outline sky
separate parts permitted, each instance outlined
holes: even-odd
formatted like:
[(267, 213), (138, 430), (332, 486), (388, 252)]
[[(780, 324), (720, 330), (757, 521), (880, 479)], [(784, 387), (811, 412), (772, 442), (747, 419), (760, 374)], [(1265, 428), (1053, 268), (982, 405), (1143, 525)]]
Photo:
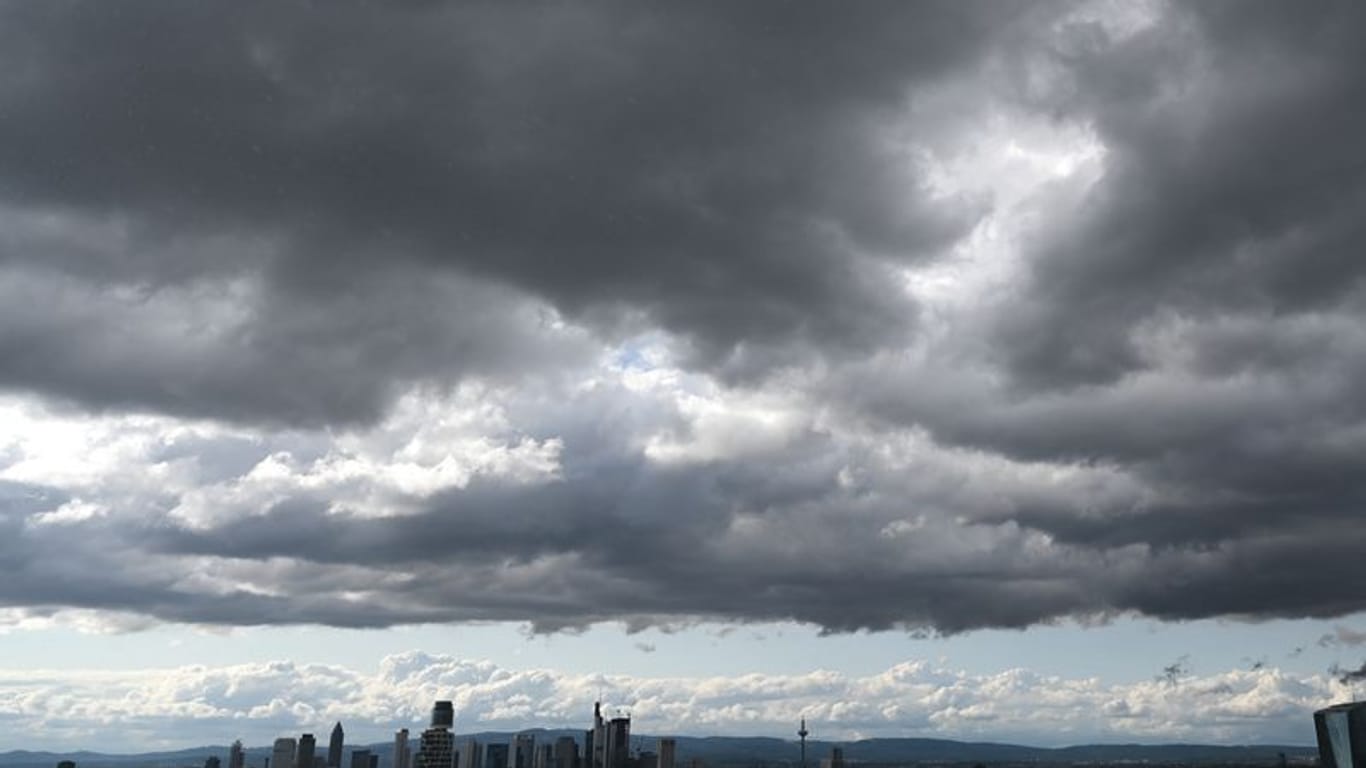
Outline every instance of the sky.
[(1215, 2), (499, 3), (130, 2), (0, 4), (0, 748), (144, 750), (327, 732), (338, 718), (361, 741), (421, 726), (433, 698), (454, 699), (458, 731), (586, 726), (594, 700), (631, 713), (638, 733), (791, 736), (802, 716), (818, 739), (923, 736), (1059, 744), (1106, 741), (1312, 744), (1311, 710), (1353, 697), (1365, 673), (1366, 327), (1366, 7), (1352, 3)]

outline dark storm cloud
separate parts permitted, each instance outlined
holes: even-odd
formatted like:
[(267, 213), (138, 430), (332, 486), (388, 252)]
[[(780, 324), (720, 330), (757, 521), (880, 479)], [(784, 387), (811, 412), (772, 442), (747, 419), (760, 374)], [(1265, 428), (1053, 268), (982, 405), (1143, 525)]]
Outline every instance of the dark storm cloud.
[[(311, 9), (299, 4), (204, 5), (169, 13), (159, 4), (57, 4), (6, 8), (0, 58), (0, 199), (17, 234), (0, 255), (17, 293), (60, 293), (88, 310), (37, 300), (9, 305), (28, 322), (4, 323), (2, 385), (61, 395), (88, 403), (305, 423), (374, 418), (397, 384), (509, 371), (503, 353), (526, 361), (544, 354), (505, 307), (532, 296), (611, 334), (642, 322), (680, 334), (698, 362), (744, 376), (805, 358), (813, 346), (832, 353), (901, 338), (914, 318), (887, 264), (929, 257), (966, 231), (983, 209), (979, 201), (931, 198), (912, 156), (896, 148), (917, 129), (896, 122), (914, 86), (972, 61), (1015, 12), (975, 6), (873, 3), (856, 9), (769, 4), (674, 7), (467, 4)], [(240, 309), (237, 318), (206, 317), (177, 345), (135, 299), (108, 298), (117, 286), (153, 300), (244, 279), (227, 303)], [(511, 285), (509, 299), (484, 283)]]
[[(1107, 148), (1106, 174), (1072, 213), (1048, 223), (1035, 246), (1030, 288), (1020, 306), (1005, 316), (1002, 343), (1017, 383), (1047, 388), (1111, 382), (1146, 366), (1134, 334), (1141, 323), (1170, 312), (1202, 320), (1237, 311), (1295, 313), (1360, 305), (1357, 291), (1365, 267), (1357, 257), (1366, 238), (1366, 226), (1359, 215), (1366, 192), (1366, 58), (1354, 39), (1365, 22), (1361, 8), (1326, 4), (1303, 14), (1285, 5), (1208, 3), (1175, 6), (1158, 24), (1116, 45), (1103, 45), (1104, 32), (1083, 29), (1056, 55), (1071, 77), (1050, 106), (1091, 125)], [(1219, 356), (1215, 350), (1207, 362), (1255, 362), (1251, 355)]]
[(974, 519), (1015, 522), (1063, 541), (1096, 548), (1149, 547), (1162, 567), (1134, 581), (1112, 604), (1172, 619), (1222, 614), (1331, 616), (1362, 609), (1366, 600), (1343, 565), (1362, 544), (1355, 533), (1366, 498), (1363, 472), (1366, 372), (1365, 227), (1360, 215), (1366, 192), (1366, 58), (1355, 41), (1366, 20), (1358, 6), (1324, 5), (1303, 13), (1283, 5), (1203, 3), (1171, 6), (1153, 25), (1125, 38), (1087, 23), (1069, 27), (1041, 54), (1054, 81), (1014, 97), (1093, 130), (1106, 151), (1101, 178), (1085, 190), (1057, 191), (1024, 245), (1025, 280), (973, 321), (992, 328), (980, 356), (964, 364), (958, 349), (926, 364), (865, 360), (834, 381), (832, 391), (880, 429), (886, 422), (922, 424), (942, 442), (1023, 460), (1113, 470), (1146, 489), (1142, 496), (1095, 500), (1079, 506), (1017, 496), (1004, 508), (974, 514)]
[[(262, 5), (223, 15), (203, 4), (174, 15), (142, 5), (13, 5), (1, 30), (0, 203), (10, 236), (0, 248), (0, 383), (88, 404), (311, 426), (374, 421), (413, 383), (441, 392), (466, 376), (497, 380), (508, 440), (562, 441), (553, 478), (478, 474), (436, 493), (404, 492), (403, 514), (377, 518), (362, 478), (244, 481), (268, 456), (291, 454), (271, 471), (305, 473), (317, 456), (354, 457), (331, 433), (163, 439), (147, 457), (149, 479), (191, 464), (207, 488), (191, 503), (117, 485), (98, 517), (53, 515), (78, 492), (0, 486), (0, 561), (12, 566), (0, 602), (39, 608), (105, 607), (181, 622), (376, 625), (424, 621), (523, 620), (547, 630), (591, 623), (795, 619), (836, 631), (906, 627), (957, 631), (1135, 612), (1164, 619), (1338, 616), (1366, 608), (1355, 564), (1366, 547), (1366, 398), (1366, 223), (1366, 68), (1357, 6), (1203, 3), (1173, 6), (1133, 33), (1064, 17), (1073, 5), (1000, 6), (861, 4), (854, 8), (761, 5), (344, 8), (328, 14)], [(1035, 194), (1011, 290), (946, 309), (923, 327), (893, 268), (924, 264), (958, 241), (986, 209), (978, 197), (937, 199), (899, 143), (971, 126), (902, 124), (921, 88), (966, 89), (958, 100), (1091, 131), (1106, 151), (1094, 184), (1063, 178)], [(599, 370), (570, 384), (545, 382), (593, 358), (596, 345), (662, 329), (685, 370), (738, 386), (719, 397), (789, 397), (813, 416), (773, 444), (744, 442), (757, 427), (738, 418), (714, 440), (745, 448), (670, 460), (648, 448), (709, 438), (681, 392), (655, 399)]]

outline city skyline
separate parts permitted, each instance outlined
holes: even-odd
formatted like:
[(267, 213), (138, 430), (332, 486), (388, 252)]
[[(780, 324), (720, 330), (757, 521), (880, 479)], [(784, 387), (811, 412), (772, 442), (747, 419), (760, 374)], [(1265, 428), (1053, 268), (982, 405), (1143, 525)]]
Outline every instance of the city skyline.
[[(344, 720), (344, 742), (390, 743), (397, 728), (453, 751), (451, 728), (431, 727), (431, 701), (451, 701), (472, 731), (574, 726), (601, 700), (603, 756), (622, 754), (617, 708), (631, 711), (632, 732), (791, 736), (800, 722), (829, 737), (936, 737), (1049, 745), (1084, 742), (1312, 743), (1310, 713), (1366, 690), (1366, 305), (1366, 4), (1259, 0), (868, 0), (824, 2), (365, 3), (77, 1), (0, 3), (0, 749), (110, 746), (129, 751), (239, 737), (330, 768), (369, 768), (369, 758), (336, 756), (330, 731)], [(510, 768), (539, 768), (555, 745), (512, 745)]]

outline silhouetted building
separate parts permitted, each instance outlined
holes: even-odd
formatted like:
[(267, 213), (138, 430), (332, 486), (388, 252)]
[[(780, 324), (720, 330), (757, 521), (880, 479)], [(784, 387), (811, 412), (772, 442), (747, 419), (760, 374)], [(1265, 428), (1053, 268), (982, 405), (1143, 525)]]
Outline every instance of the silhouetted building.
[(204, 768), (221, 768), (221, 761), (219, 757), (215, 756), (209, 756), (205, 761)]
[(282, 737), (275, 740), (273, 746), (270, 765), (274, 768), (294, 768), (294, 759), (297, 747), (297, 741), (291, 737)]
[(296, 768), (313, 768), (316, 745), (316, 741), (314, 735), (305, 733), (300, 736), (295, 757), (295, 764)]
[(509, 748), (507, 744), (488, 744), (484, 751), (483, 768), (509, 768)]
[(240, 740), (235, 740), (230, 748), (229, 755), (228, 768), (245, 768), (245, 756), (242, 744)]
[(629, 763), (635, 768), (657, 768), (658, 764), (658, 757), (657, 753), (650, 751), (642, 751)]
[(454, 735), (451, 730), (453, 726), (454, 714), (452, 701), (436, 701), (432, 711), (431, 726), (421, 734), (419, 750), (413, 763), (413, 768), (455, 768)]
[(554, 764), (554, 745), (547, 743), (538, 745), (535, 753), (536, 757), (533, 763), (533, 768), (553, 768)]
[(630, 756), (629, 751), (630, 717), (617, 717), (608, 722), (606, 728), (606, 740), (604, 752), (604, 768), (626, 768)]
[(1325, 708), (1314, 713), (1314, 723), (1322, 768), (1366, 768), (1366, 702), (1353, 702)]
[(358, 749), (351, 752), (351, 764), (350, 768), (370, 768), (371, 762), (371, 752), (367, 749)]
[(342, 764), (344, 743), (344, 730), (339, 720), (334, 726), (331, 732), (327, 757), (327, 765), (330, 768), (341, 768)]
[(842, 749), (837, 747), (832, 747), (830, 757), (823, 759), (821, 763), (821, 768), (845, 768), (845, 764)]
[(513, 762), (512, 768), (534, 768), (535, 739), (533, 734), (523, 733), (514, 736), (512, 756)]
[(554, 756), (551, 768), (577, 768), (578, 753), (575, 738), (568, 736), (564, 736), (557, 739), (554, 746)]
[(64, 760), (57, 763), (57, 768), (75, 768), (75, 762), (68, 760)]
[(396, 731), (394, 740), (392, 768), (410, 768), (411, 764), (411, 750), (409, 742), (409, 730), (405, 728)]
[(607, 740), (606, 723), (601, 714), (601, 707), (600, 702), (595, 702), (594, 711), (594, 721), (586, 749), (585, 756), (589, 761), (589, 768), (606, 768), (605, 756)]
[(676, 750), (676, 739), (672, 738), (660, 738), (658, 742), (658, 768), (675, 768)]

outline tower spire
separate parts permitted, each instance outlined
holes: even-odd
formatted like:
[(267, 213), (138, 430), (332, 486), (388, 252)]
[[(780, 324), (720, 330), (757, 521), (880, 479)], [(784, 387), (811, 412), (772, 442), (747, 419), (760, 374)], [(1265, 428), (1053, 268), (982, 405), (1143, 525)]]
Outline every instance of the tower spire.
[(801, 758), (800, 764), (801, 768), (807, 768), (806, 753), (806, 738), (809, 733), (806, 726), (804, 716), (801, 720), (799, 729), (797, 734), (800, 738)]

